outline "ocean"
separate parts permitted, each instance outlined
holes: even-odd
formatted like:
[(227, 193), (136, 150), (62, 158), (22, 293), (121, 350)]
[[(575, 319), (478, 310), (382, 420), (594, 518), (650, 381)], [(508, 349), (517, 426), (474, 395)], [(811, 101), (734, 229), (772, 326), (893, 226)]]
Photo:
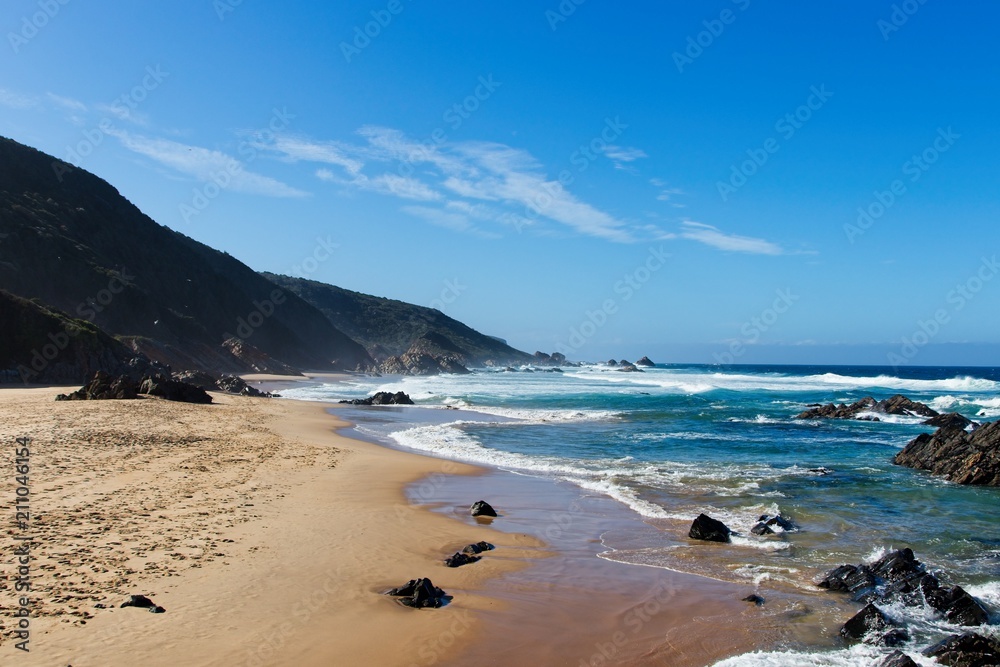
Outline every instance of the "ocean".
[[(625, 373), (600, 364), (560, 368), (481, 369), (472, 374), (392, 378), (357, 376), (342, 383), (298, 387), (282, 393), (291, 398), (332, 400), (364, 397), (376, 391), (407, 392), (417, 407), (358, 409), (357, 435), (406, 449), (573, 485), (586, 494), (601, 494), (620, 502), (635, 518), (636, 530), (619, 529), (601, 537), (601, 559), (665, 568), (807, 597), (829, 595), (813, 586), (819, 575), (841, 564), (871, 561), (892, 548), (911, 547), (925, 564), (975, 595), (1000, 621), (1000, 489), (965, 487), (892, 463), (892, 456), (918, 434), (933, 431), (918, 418), (878, 415), (881, 421), (795, 419), (810, 403), (850, 403), (869, 395), (881, 400), (899, 392), (940, 412), (958, 412), (979, 422), (1000, 419), (1000, 368), (909, 368), (794, 366), (658, 365), (641, 373)], [(812, 651), (808, 646), (740, 656), (718, 663), (727, 667), (762, 665), (875, 665), (886, 648), (831, 646), (829, 640)], [(715, 517), (739, 533), (731, 545), (710, 551), (693, 547), (685, 532), (699, 512)], [(900, 608), (891, 612), (905, 621), (913, 636), (910, 652), (957, 630), (925, 610)], [(760, 515), (779, 513), (793, 520), (796, 528), (760, 538), (749, 532)]]

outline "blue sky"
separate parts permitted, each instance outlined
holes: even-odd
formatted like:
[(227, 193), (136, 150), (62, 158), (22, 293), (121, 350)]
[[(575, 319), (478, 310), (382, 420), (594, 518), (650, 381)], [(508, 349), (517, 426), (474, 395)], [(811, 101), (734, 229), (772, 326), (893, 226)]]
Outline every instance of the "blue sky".
[(1000, 128), (997, 119), (999, 68), (993, 32), (1000, 10), (993, 2), (766, 3), (756, 0), (621, 5), (594, 0), (541, 3), (299, 2), (290, 7), (256, 0), (183, 0), (150, 8), (146, 3), (9, 0), (3, 12), (0, 133), (69, 161), (108, 180), (153, 219), (235, 256), (256, 269), (295, 274), (365, 292), (432, 306), (527, 351), (560, 349), (577, 360), (649, 355), (657, 361), (996, 365), (1000, 358), (998, 241)]

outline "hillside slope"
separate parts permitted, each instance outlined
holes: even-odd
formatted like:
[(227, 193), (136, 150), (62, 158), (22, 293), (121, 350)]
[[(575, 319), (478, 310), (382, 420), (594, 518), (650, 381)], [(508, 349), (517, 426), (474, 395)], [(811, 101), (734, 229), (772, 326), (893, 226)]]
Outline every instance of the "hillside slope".
[(369, 369), (373, 362), (362, 347), (332, 325), (323, 314), (291, 292), (280, 289), (236, 259), (154, 222), (103, 180), (77, 167), (57, 177), (54, 165), (69, 167), (57, 159), (8, 139), (0, 138), (0, 288), (27, 299), (34, 299), (92, 323), (146, 353), (151, 358), (179, 368), (237, 371), (292, 367), (321, 370)]

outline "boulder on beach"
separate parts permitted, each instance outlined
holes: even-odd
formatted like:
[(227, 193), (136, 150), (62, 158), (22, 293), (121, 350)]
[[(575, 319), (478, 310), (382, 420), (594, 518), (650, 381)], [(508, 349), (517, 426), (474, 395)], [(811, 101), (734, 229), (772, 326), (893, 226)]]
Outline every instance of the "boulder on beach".
[(953, 635), (929, 647), (922, 652), (924, 656), (935, 658), (941, 664), (950, 667), (995, 667), (1000, 664), (1000, 641), (973, 633), (966, 633), (959, 635)]
[(56, 396), (56, 401), (77, 400), (127, 400), (138, 398), (139, 384), (125, 375), (117, 376), (112, 376), (102, 371), (97, 371), (89, 382), (79, 389), (69, 394), (60, 394)]
[(471, 515), (475, 517), (481, 516), (492, 517), (497, 517), (498, 515), (494, 508), (490, 504), (483, 500), (475, 502), (471, 507), (470, 510)]
[(944, 427), (931, 434), (922, 434), (908, 443), (904, 449), (895, 455), (893, 462), (899, 465), (929, 471), (950, 481), (961, 484), (993, 486), (1000, 486), (1000, 421), (984, 424), (970, 433), (959, 427)]
[(688, 535), (690, 538), (698, 540), (729, 543), (732, 532), (725, 524), (704, 514), (700, 514), (693, 522)]
[(480, 560), (482, 557), (470, 555), (464, 552), (457, 552), (445, 559), (444, 563), (447, 567), (454, 568), (464, 565), (474, 563)]
[(480, 542), (467, 545), (462, 549), (463, 553), (470, 554), (476, 554), (495, 549), (494, 545), (484, 541), (480, 541)]
[(441, 589), (433, 585), (432, 580), (425, 578), (419, 578), (408, 582), (402, 586), (385, 591), (385, 595), (399, 597), (398, 603), (413, 608), (440, 608), (447, 600), (446, 593)]
[(150, 613), (164, 613), (166, 610), (162, 607), (157, 605), (149, 598), (143, 595), (131, 595), (129, 600), (120, 605), (121, 608), (130, 607), (146, 608)]
[(139, 393), (161, 397), (167, 400), (201, 404), (208, 404), (212, 402), (212, 397), (204, 390), (194, 385), (157, 374), (143, 379), (140, 384)]

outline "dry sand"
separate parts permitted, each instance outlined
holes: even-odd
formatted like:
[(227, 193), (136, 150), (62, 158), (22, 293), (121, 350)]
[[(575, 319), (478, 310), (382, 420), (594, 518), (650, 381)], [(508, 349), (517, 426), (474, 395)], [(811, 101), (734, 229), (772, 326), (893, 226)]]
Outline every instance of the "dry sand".
[[(3, 443), (3, 496), (11, 498), (15, 488), (13, 455), (16, 437), (31, 437), (30, 501), (32, 542), (29, 653), (15, 649), (14, 534), (13, 507), (8, 505), (0, 567), (1, 664), (89, 667), (100, 665), (397, 665), (446, 663), (449, 655), (471, 641), (480, 623), (475, 612), (498, 604), (477, 592), (487, 578), (519, 568), (542, 553), (537, 540), (490, 530), (410, 507), (403, 494), (405, 484), (433, 474), (476, 473), (474, 468), (389, 450), (334, 435), (330, 430), (338, 425), (321, 404), (212, 394), (217, 402), (206, 407), (158, 400), (53, 402), (54, 389), (0, 389), (0, 439)], [(424, 575), (456, 598), (441, 610), (408, 610), (378, 592)], [(474, 566), (446, 569), (440, 560), (465, 544), (485, 539), (500, 547)], [(165, 614), (118, 606), (132, 594), (145, 594), (167, 609)]]

